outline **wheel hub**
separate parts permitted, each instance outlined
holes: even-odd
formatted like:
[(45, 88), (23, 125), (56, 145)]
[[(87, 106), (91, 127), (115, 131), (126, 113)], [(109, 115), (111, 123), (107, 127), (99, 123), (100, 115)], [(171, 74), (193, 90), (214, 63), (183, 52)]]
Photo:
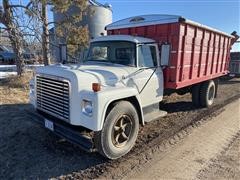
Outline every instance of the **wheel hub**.
[(131, 135), (132, 129), (132, 118), (127, 115), (123, 115), (121, 116), (120, 116), (114, 125), (112, 132), (112, 141), (114, 145), (114, 146), (119, 147), (125, 146), (128, 141)]

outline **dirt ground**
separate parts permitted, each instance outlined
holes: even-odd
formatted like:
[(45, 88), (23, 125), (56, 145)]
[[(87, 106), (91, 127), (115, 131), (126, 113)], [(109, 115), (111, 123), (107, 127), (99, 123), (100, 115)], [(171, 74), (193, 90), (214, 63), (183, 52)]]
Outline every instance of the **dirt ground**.
[[(187, 129), (190, 127), (197, 127), (202, 121), (206, 121), (212, 116), (216, 116), (223, 107), (240, 97), (240, 79), (233, 79), (231, 80), (224, 80), (220, 82), (218, 97), (214, 106), (208, 109), (195, 109), (191, 103), (191, 98), (189, 94), (182, 96), (174, 95), (165, 99), (164, 103), (161, 104), (161, 108), (170, 112), (167, 116), (159, 120), (149, 123), (140, 129), (140, 133), (136, 145), (130, 153), (121, 159), (114, 161), (107, 160), (97, 153), (86, 153), (79, 148), (64, 140), (57, 137), (47, 130), (41, 127), (33, 121), (32, 117), (28, 116), (25, 110), (33, 110), (28, 103), (27, 97), (28, 89), (27, 85), (23, 87), (12, 85), (10, 86), (0, 81), (0, 175), (0, 179), (45, 179), (49, 178), (70, 179), (76, 178), (80, 179), (85, 178), (106, 178), (110, 179), (115, 178), (125, 178), (129, 173), (150, 161), (154, 158), (154, 152), (162, 153), (163, 149), (175, 143), (189, 133)], [(185, 132), (180, 137), (176, 136), (179, 132)], [(211, 177), (212, 170), (208, 169), (210, 174), (205, 177)]]
[(238, 135), (236, 139), (232, 142), (227, 150), (222, 152), (223, 153), (219, 155), (214, 159), (213, 159), (208, 167), (204, 169), (199, 173), (197, 177), (200, 179), (234, 179), (239, 180), (240, 178), (240, 135)]
[[(240, 152), (238, 151), (233, 152), (233, 156), (230, 158), (223, 161), (218, 161), (218, 166), (214, 166), (211, 161), (215, 162), (222, 157), (217, 157), (230, 149), (231, 144), (235, 143), (240, 134), (240, 108), (240, 98), (222, 108), (218, 115), (202, 123), (199, 127), (193, 127), (188, 135), (181, 139), (175, 140), (176, 144), (164, 149), (164, 152), (160, 153), (156, 152), (153, 155), (154, 158), (143, 166), (136, 170), (131, 172), (129, 176), (123, 179), (130, 179), (134, 178), (139, 179), (211, 179), (218, 179), (223, 178), (240, 180), (239, 158)], [(232, 163), (227, 165), (227, 162), (231, 162)], [(181, 131), (177, 134), (180, 135)], [(222, 173), (218, 173), (219, 170)]]

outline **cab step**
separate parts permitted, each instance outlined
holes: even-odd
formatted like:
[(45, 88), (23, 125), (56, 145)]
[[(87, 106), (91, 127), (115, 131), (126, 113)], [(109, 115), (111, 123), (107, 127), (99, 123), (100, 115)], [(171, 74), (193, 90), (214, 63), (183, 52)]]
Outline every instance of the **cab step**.
[(153, 111), (144, 115), (144, 118), (145, 122), (149, 122), (160, 119), (161, 117), (165, 117), (167, 114), (167, 112), (165, 111), (160, 110), (156, 110), (154, 111)]

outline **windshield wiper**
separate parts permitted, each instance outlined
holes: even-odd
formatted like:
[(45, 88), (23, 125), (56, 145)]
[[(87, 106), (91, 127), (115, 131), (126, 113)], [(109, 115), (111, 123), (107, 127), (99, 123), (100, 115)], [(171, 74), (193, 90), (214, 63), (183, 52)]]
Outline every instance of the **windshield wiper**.
[[(141, 71), (145, 71), (144, 70), (156, 68), (156, 69), (159, 67), (143, 67), (139, 69), (125, 77), (124, 75), (122, 79), (126, 79), (131, 77), (135, 75)], [(156, 70), (155, 69), (155, 71), (156, 71)]]
[(123, 75), (122, 80), (124, 80), (133, 76), (137, 74), (138, 72), (143, 71), (148, 69), (152, 69), (155, 68), (153, 72), (151, 74), (141, 90), (139, 92), (139, 89), (137, 89), (139, 94), (141, 94), (151, 79), (156, 71), (158, 67), (159, 66), (155, 67), (147, 67), (141, 68), (134, 72), (130, 74), (126, 77), (124, 77)]

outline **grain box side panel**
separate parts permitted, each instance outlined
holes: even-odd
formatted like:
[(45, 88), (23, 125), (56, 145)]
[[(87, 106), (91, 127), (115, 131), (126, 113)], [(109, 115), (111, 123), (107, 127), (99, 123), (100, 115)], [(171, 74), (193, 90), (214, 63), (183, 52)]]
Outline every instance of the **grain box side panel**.
[(222, 34), (197, 26), (190, 24), (185, 23), (181, 23), (180, 27), (179, 42), (179, 47), (176, 71), (176, 84), (167, 84), (167, 88), (172, 88), (176, 89), (184, 87), (218, 77), (223, 75), (227, 73), (228, 69), (231, 38)]
[(183, 22), (179, 23), (174, 23), (154, 25), (149, 26), (135, 27), (112, 30), (108, 31), (108, 35), (129, 35), (140, 36), (153, 39), (159, 44), (159, 48), (163, 44), (167, 43), (171, 45), (170, 65), (163, 70), (164, 74), (164, 82), (165, 88), (170, 89), (177, 89), (188, 86), (221, 76), (222, 76), (228, 72), (229, 62), (230, 58), (231, 38), (223, 34), (218, 33), (206, 28)]

